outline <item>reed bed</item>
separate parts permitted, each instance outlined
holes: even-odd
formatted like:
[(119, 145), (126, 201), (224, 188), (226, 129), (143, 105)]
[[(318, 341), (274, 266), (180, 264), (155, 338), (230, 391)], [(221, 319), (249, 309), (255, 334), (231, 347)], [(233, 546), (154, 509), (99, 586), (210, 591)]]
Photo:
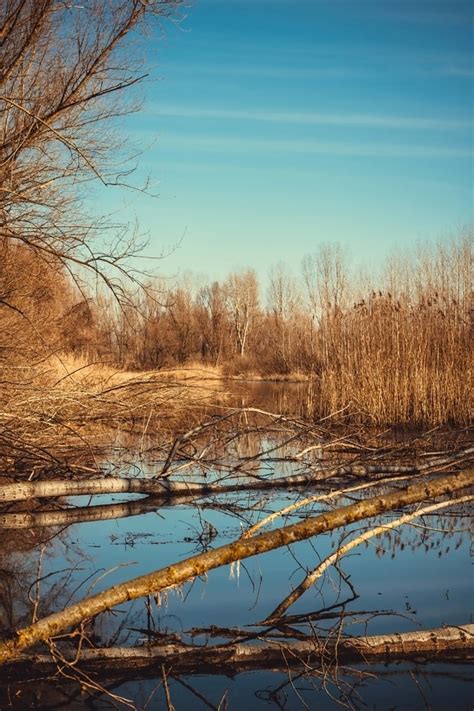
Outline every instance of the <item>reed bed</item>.
[(340, 410), (349, 409), (355, 419), (377, 425), (468, 424), (471, 416), (470, 408), (472, 368), (469, 315), (466, 306), (453, 299), (448, 300), (435, 293), (415, 301), (407, 297), (393, 298), (391, 294), (379, 292), (356, 304), (350, 311), (325, 314), (318, 335), (318, 371), (312, 390), (312, 406), (314, 416), (321, 417)]
[[(116, 345), (110, 340), (109, 356), (116, 364), (140, 370), (164, 367), (197, 370), (210, 364), (217, 375), (245, 380), (309, 380), (307, 410), (314, 420), (340, 411), (343, 418), (375, 426), (465, 425), (470, 423), (472, 284), (472, 227), (457, 236), (389, 258), (378, 274), (363, 277), (350, 267), (340, 246), (326, 244), (303, 261), (302, 277), (298, 282), (281, 266), (272, 274), (266, 308), (260, 304), (255, 273), (248, 289), (249, 271), (194, 293), (181, 285), (167, 306), (148, 310), (146, 319), (137, 321), (133, 334), (125, 321), (114, 323), (117, 332)], [(111, 331), (104, 311), (101, 328), (107, 333)], [(108, 341), (98, 329), (97, 337), (99, 344)]]

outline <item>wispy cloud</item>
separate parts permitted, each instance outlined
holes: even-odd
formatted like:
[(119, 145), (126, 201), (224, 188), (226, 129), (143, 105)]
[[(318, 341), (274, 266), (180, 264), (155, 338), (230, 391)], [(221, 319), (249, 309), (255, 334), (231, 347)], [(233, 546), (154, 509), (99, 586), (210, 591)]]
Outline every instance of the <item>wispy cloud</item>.
[(239, 45), (234, 54), (239, 61), (228, 62), (229, 48), (212, 45), (213, 55), (208, 57), (204, 49), (201, 53), (199, 61), (191, 63), (181, 59), (172, 63), (166, 62), (160, 63), (160, 70), (164, 76), (178, 75), (186, 77), (206, 76), (275, 79), (300, 79), (329, 80), (376, 77), (395, 71), (405, 73), (409, 76), (423, 76), (427, 73), (440, 76), (447, 75), (446, 69), (453, 68), (457, 76), (472, 76), (472, 55), (467, 49), (432, 51), (411, 47), (406, 48), (402, 56), (395, 46), (379, 46), (368, 49), (345, 47), (343, 55), (329, 47), (294, 47), (278, 48), (278, 53), (273, 46), (269, 46), (263, 54), (261, 46), (256, 49), (251, 43)]
[(458, 119), (433, 118), (372, 114), (300, 112), (277, 111), (258, 109), (233, 109), (207, 108), (187, 106), (155, 106), (151, 112), (155, 115), (163, 117), (194, 119), (207, 119), (223, 121), (245, 121), (316, 126), (352, 127), (392, 129), (427, 130), (455, 130), (471, 128), (471, 122)]
[(338, 65), (306, 67), (295, 65), (264, 65), (256, 61), (255, 64), (245, 64), (239, 63), (231, 64), (223, 62), (206, 63), (202, 62), (192, 65), (181, 62), (173, 65), (164, 64), (160, 65), (160, 71), (166, 76), (179, 73), (181, 75), (194, 77), (198, 74), (217, 76), (234, 77), (264, 78), (269, 79), (341, 79), (365, 76), (369, 73), (366, 67), (336, 66)]
[(446, 76), (459, 78), (462, 77), (470, 79), (474, 78), (474, 69), (472, 65), (470, 66), (446, 66), (439, 69), (436, 73)]
[(415, 3), (411, 5), (407, 4), (403, 8), (397, 5), (385, 7), (378, 6), (371, 10), (369, 17), (376, 20), (394, 21), (398, 22), (419, 24), (464, 25), (469, 22), (471, 18), (469, 5), (465, 3), (464, 7), (448, 9), (434, 5), (432, 0), (423, 8), (417, 7)]
[(339, 156), (369, 157), (442, 158), (471, 158), (471, 153), (469, 149), (441, 146), (371, 143), (340, 142), (334, 141), (315, 141), (300, 139), (274, 139), (254, 138), (248, 139), (236, 136), (224, 137), (168, 133), (163, 132), (160, 143), (161, 149), (166, 148), (222, 153), (250, 153), (261, 152), (272, 153), (315, 154)]

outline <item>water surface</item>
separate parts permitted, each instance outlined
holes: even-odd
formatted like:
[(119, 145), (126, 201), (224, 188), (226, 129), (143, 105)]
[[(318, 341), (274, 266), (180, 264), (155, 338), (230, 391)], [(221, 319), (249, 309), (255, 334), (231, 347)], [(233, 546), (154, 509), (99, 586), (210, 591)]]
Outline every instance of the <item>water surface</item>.
[[(307, 491), (293, 490), (241, 491), (174, 504), (161, 502), (136, 516), (33, 531), (3, 531), (2, 628), (7, 629), (31, 618), (32, 602), (38, 601), (37, 613), (41, 616), (108, 587), (237, 539), (247, 528), (269, 514), (319, 490), (314, 487)], [(386, 533), (359, 547), (329, 571), (287, 611), (292, 616), (327, 610), (345, 614), (339, 632), (352, 635), (400, 632), (471, 622), (472, 580), (466, 508), (457, 507)], [(169, 633), (200, 645), (227, 640), (225, 632), (214, 628), (241, 628), (250, 633), (266, 629), (262, 622), (301, 579), (351, 534), (364, 530), (369, 523), (361, 523), (228, 566), (224, 566), (154, 599), (133, 601), (99, 617), (87, 633), (92, 644), (116, 646), (160, 641)], [(267, 669), (228, 675), (206, 673), (168, 680), (175, 710), (207, 708), (310, 709), (363, 708), (380, 709), (470, 709), (469, 665), (415, 663), (364, 666), (359, 664), (337, 670), (305, 669)], [(57, 677), (44, 684), (38, 682), (8, 687), (1, 693), (2, 708), (111, 708), (111, 698), (97, 693), (80, 694), (76, 687)], [(100, 680), (106, 689), (133, 702), (137, 708), (166, 708), (160, 669), (116, 679), (112, 673)], [(248, 394), (250, 402), (282, 411), (286, 385), (274, 388), (278, 402), (263, 384), (256, 385), (257, 395)], [(341, 624), (340, 616), (328, 620), (293, 620), (290, 631), (322, 634)], [(110, 495), (101, 497), (77, 497), (69, 499), (68, 506), (115, 504), (141, 496)], [(329, 508), (327, 503), (315, 502), (286, 515), (271, 526), (295, 522)], [(277, 476), (298, 472), (298, 463), (275, 460), (257, 464), (257, 470)], [(276, 435), (252, 434), (240, 454), (270, 449)], [(128, 473), (150, 475), (157, 470), (158, 460), (137, 458), (135, 468)], [(186, 476), (202, 478), (202, 470), (187, 469)], [(370, 524), (386, 522), (397, 516), (395, 512)], [(301, 391), (299, 384), (286, 399)], [(115, 698), (119, 708), (127, 707)]]

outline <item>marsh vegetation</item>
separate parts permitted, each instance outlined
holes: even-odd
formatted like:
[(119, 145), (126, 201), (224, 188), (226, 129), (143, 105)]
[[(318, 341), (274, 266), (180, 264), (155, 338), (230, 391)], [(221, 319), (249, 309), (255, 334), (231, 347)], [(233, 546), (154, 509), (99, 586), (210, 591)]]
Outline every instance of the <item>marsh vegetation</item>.
[(133, 267), (139, 245), (127, 229), (87, 213), (83, 201), (90, 183), (117, 184), (129, 180), (129, 164), (121, 142), (108, 134), (113, 119), (133, 108), (121, 98), (143, 78), (138, 53), (141, 32), (156, 22), (178, 21), (181, 2), (94, 0), (79, 6), (54, 0), (8, 0), (0, 5), (0, 663), (2, 708), (239, 708), (243, 705), (282, 708), (388, 707), (387, 698), (404, 708), (443, 708), (454, 694), (461, 709), (468, 705), (466, 680), (474, 639), (469, 609), (468, 520), (473, 481), (470, 406), (471, 229), (434, 247), (391, 258), (377, 277), (369, 278), (349, 267), (338, 245), (322, 245), (304, 259), (297, 279), (278, 264), (272, 269), (265, 299), (253, 269), (232, 273), (220, 283), (170, 285)]

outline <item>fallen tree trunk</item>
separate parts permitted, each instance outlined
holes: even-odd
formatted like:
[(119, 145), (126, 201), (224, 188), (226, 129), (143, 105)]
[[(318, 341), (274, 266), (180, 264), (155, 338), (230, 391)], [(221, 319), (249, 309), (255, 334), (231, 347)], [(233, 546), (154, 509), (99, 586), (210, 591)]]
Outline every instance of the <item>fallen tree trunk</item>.
[[(233, 492), (245, 489), (253, 489), (258, 490), (278, 488), (286, 488), (319, 483), (343, 473), (347, 474), (346, 468), (339, 468), (331, 471), (294, 475), (284, 477), (261, 479), (249, 481), (244, 479), (228, 484), (189, 482), (178, 482), (167, 479), (162, 480), (137, 478), (107, 477), (100, 479), (32, 481), (5, 485), (0, 487), (0, 503), (35, 499), (85, 495), (99, 495), (121, 493), (130, 493), (151, 495), (159, 497), (169, 498), (173, 496), (192, 495), (215, 495)], [(409, 473), (415, 473), (411, 468)]]
[(407, 476), (397, 476), (395, 477), (380, 479), (366, 483), (333, 490), (325, 494), (320, 494), (298, 500), (291, 504), (274, 512), (263, 518), (244, 532), (241, 537), (246, 538), (253, 536), (257, 531), (279, 518), (282, 518), (298, 509), (313, 503), (329, 501), (333, 499), (342, 498), (353, 492), (359, 491), (389, 483), (393, 483), (407, 479)]
[(98, 479), (33, 481), (5, 485), (0, 488), (0, 502), (7, 502), (68, 496), (95, 495), (122, 493), (142, 494), (167, 497), (175, 495), (219, 493), (233, 491), (241, 486), (237, 484), (224, 486), (213, 484), (175, 482), (167, 479), (162, 480), (139, 478), (106, 477)]
[(237, 491), (244, 489), (254, 489), (258, 490), (278, 488), (285, 488), (318, 483), (337, 475), (331, 471), (312, 474), (254, 480), (250, 481), (244, 479), (228, 484), (189, 482), (178, 482), (167, 479), (162, 480), (137, 478), (107, 477), (100, 479), (66, 480), (55, 480), (31, 482), (24, 482), (0, 486), (0, 503), (34, 499), (84, 495), (97, 495), (121, 493), (131, 493), (151, 495), (166, 498), (187, 495), (215, 495)]
[[(222, 673), (251, 668), (267, 668), (282, 664), (286, 667), (310, 664), (314, 667), (356, 662), (373, 663), (408, 660), (431, 661), (468, 661), (474, 657), (474, 623), (461, 626), (450, 626), (421, 631), (346, 638), (332, 637), (313, 637), (299, 641), (289, 641), (261, 639), (253, 643), (240, 643), (211, 646), (188, 645), (176, 642), (160, 645), (126, 648), (82, 649), (78, 660), (83, 671), (105, 672), (120, 676), (141, 669), (160, 670), (163, 664), (172, 669), (174, 674), (199, 672)], [(48, 654), (29, 654), (20, 656), (18, 660), (19, 669), (5, 668), (6, 675), (18, 675), (22, 665), (27, 666), (29, 673), (44, 673), (55, 668), (55, 657)], [(76, 662), (76, 651), (61, 652), (61, 663)]]
[(23, 650), (63, 632), (85, 620), (125, 602), (175, 586), (215, 568), (309, 538), (345, 525), (428, 499), (450, 495), (474, 484), (474, 469), (452, 476), (444, 476), (391, 493), (372, 498), (313, 517), (294, 524), (247, 539), (242, 539), (181, 561), (165, 568), (115, 586), (70, 606), (18, 631), (15, 638), (0, 645), (0, 665), (16, 658)]
[(73, 480), (57, 480), (21, 482), (0, 486), (0, 503), (46, 498), (87, 495), (99, 495), (121, 493), (143, 494), (166, 498), (185, 495), (217, 495), (247, 489), (260, 490), (278, 488), (287, 488), (314, 485), (338, 477), (352, 476), (356, 477), (395, 474), (415, 475), (421, 473), (421, 468), (412, 466), (403, 467), (386, 465), (370, 466), (347, 465), (325, 470), (312, 470), (305, 473), (273, 478), (245, 480), (245, 473), (240, 480), (228, 484), (175, 481), (164, 479), (110, 477)]

